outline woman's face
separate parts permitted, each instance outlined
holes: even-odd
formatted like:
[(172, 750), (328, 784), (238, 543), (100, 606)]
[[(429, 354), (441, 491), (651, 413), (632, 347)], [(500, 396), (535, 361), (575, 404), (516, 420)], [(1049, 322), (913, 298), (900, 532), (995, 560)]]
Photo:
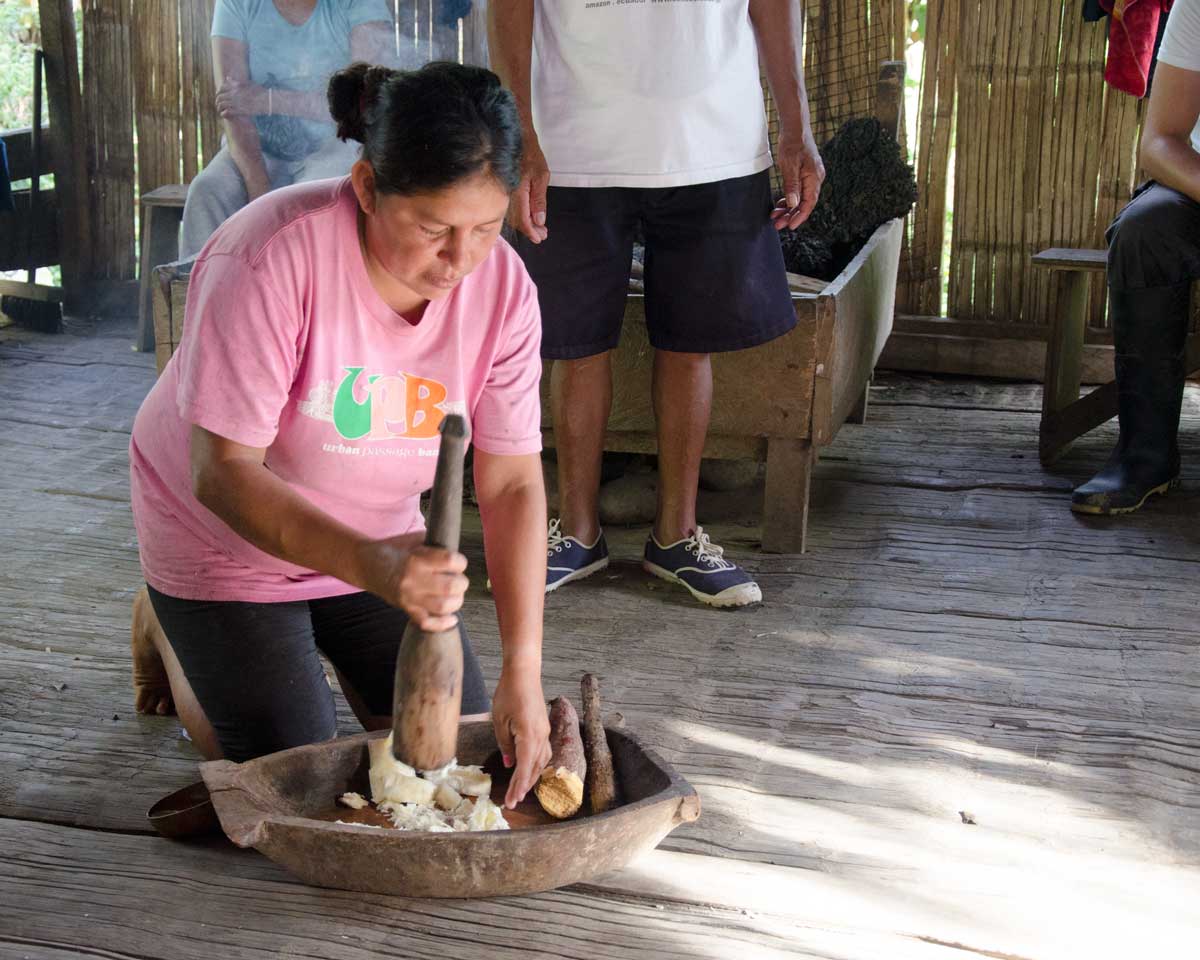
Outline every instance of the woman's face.
[[(495, 179), (483, 173), (432, 193), (407, 196), (377, 193), (370, 165), (360, 160), (351, 175), (366, 222), (365, 238), (369, 273), (372, 267), (383, 268), (383, 283), (395, 282), (422, 300), (433, 300), (446, 295), (490, 253), (498, 236), (508, 207), (509, 195)], [(381, 290), (389, 301), (396, 298)]]

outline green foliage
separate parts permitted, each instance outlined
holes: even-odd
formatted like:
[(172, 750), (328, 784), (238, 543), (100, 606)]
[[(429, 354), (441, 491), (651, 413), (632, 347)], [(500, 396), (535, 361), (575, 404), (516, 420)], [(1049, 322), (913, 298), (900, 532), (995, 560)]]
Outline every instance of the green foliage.
[[(0, 0), (0, 130), (30, 126), (32, 122), (33, 61), (35, 48), (40, 42), (36, 0)], [(74, 13), (77, 49), (82, 65), (82, 12), (80, 0), (74, 0)], [(47, 122), (48, 114), (43, 112), (43, 122)]]
[(32, 119), (32, 102), (33, 38), (36, 21), (36, 7), (31, 8), (27, 0), (0, 0), (0, 130), (31, 125)]

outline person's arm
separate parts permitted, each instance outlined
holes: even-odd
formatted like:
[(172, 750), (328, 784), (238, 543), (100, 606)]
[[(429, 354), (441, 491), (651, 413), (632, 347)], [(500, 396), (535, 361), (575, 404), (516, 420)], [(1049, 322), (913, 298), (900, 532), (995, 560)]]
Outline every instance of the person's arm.
[(509, 224), (537, 244), (548, 237), (546, 221), (546, 196), (550, 172), (533, 124), (531, 76), (534, 0), (494, 0), (488, 4), (489, 50), (492, 67), (515, 98), (522, 129), (523, 150), (521, 182), (511, 199)]
[(546, 504), (540, 455), (536, 453), (506, 456), (490, 454), (476, 448), (474, 456), (475, 490), (483, 525), (486, 558), (499, 624), (502, 647), (502, 667), (492, 709), (496, 737), (507, 766), (514, 758), (516, 766), (505, 803), (514, 807), (534, 785), (550, 758), (549, 722), (541, 684), (541, 657), (546, 555), (545, 550)]
[(1160, 61), (1156, 68), (1140, 153), (1140, 163), (1149, 177), (1200, 202), (1200, 155), (1192, 146), (1190, 138), (1200, 116), (1200, 72), (1185, 69)]
[(749, 9), (761, 59), (779, 117), (780, 125), (776, 161), (783, 180), (784, 194), (772, 215), (777, 229), (796, 228), (808, 218), (816, 204), (825, 174), (824, 167), (812, 135), (808, 102), (804, 79), (800, 26), (800, 10), (798, 0), (750, 0)]
[(270, 182), (265, 166), (259, 137), (252, 114), (227, 115), (221, 108), (220, 91), (230, 83), (249, 85), (249, 70), (248, 49), (245, 43), (222, 36), (214, 36), (211, 40), (215, 81), (218, 92), (218, 108), (222, 114), (228, 148), (236, 166), (243, 177), (250, 201), (270, 191)]
[(293, 564), (324, 573), (369, 592), (406, 611), (424, 631), (450, 630), (467, 588), (464, 556), (424, 545), (420, 533), (373, 541), (322, 511), (264, 465), (265, 449), (242, 445), (193, 424), (191, 431), (190, 448), (193, 492), (197, 499), (239, 535), (262, 551)]

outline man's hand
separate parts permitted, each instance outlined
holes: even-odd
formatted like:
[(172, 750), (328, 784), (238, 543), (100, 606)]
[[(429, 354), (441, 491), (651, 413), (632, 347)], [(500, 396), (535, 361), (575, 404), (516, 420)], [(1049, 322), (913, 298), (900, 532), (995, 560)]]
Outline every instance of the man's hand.
[(493, 698), (492, 714), (495, 733), (505, 767), (516, 766), (503, 804), (512, 810), (534, 786), (551, 757), (549, 718), (540, 680), (540, 667), (505, 664)]
[(216, 106), (221, 117), (226, 120), (238, 117), (250, 117), (268, 113), (268, 96), (266, 88), (258, 85), (226, 77), (216, 93)]
[(366, 545), (362, 562), (367, 589), (388, 603), (405, 611), (417, 627), (428, 632), (439, 632), (453, 628), (456, 623), (455, 613), (461, 608), (469, 582), (463, 573), (468, 562), (462, 554), (423, 545), (419, 535), (408, 534), (380, 541), (374, 541)]
[(781, 131), (777, 149), (778, 157), (778, 167), (781, 173), (785, 194), (777, 203), (770, 216), (777, 230), (794, 229), (806, 221), (815, 207), (825, 175), (825, 169), (809, 128), (806, 123), (801, 131), (794, 133), (786, 129)]
[(535, 134), (528, 132), (524, 136), (524, 150), (522, 164), (522, 178), (511, 199), (508, 218), (510, 225), (536, 244), (546, 239), (548, 235), (546, 223), (546, 199), (550, 176), (550, 171)]

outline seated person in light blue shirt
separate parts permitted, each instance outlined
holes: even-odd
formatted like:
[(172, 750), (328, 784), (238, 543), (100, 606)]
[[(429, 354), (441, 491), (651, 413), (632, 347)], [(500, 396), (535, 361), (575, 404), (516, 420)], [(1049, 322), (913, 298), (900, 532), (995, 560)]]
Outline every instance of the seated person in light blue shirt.
[(346, 175), (357, 157), (358, 144), (337, 141), (325, 98), (329, 75), (356, 60), (385, 64), (394, 61), (394, 25), (389, 0), (217, 0), (212, 24), (212, 47), (218, 109), (222, 118), (225, 137), (223, 148), (189, 186), (183, 220), (180, 254), (184, 260), (195, 256), (218, 226), (240, 208), (270, 190), (292, 183)]

